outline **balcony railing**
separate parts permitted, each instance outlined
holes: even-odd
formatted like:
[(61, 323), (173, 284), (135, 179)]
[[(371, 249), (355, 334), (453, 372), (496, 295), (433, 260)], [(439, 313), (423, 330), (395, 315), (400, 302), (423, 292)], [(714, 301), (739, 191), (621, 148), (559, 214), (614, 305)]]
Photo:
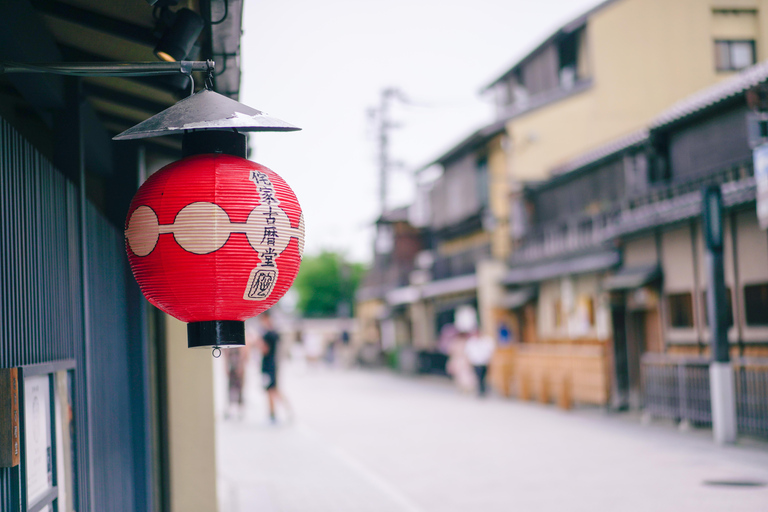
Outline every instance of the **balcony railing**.
[(666, 223), (692, 217), (700, 213), (700, 191), (707, 184), (722, 184), (724, 205), (729, 206), (752, 200), (755, 196), (755, 186), (752, 163), (748, 161), (699, 178), (680, 183), (673, 183), (663, 186), (658, 186), (644, 194), (620, 199), (597, 214), (576, 216), (535, 227), (526, 234), (520, 247), (512, 256), (512, 262), (530, 261), (586, 249), (606, 243), (620, 235)]
[(475, 273), (477, 263), (482, 260), (489, 258), (491, 254), (490, 245), (485, 245), (448, 257), (437, 257), (434, 262), (432, 269), (432, 276), (434, 280), (442, 279)]

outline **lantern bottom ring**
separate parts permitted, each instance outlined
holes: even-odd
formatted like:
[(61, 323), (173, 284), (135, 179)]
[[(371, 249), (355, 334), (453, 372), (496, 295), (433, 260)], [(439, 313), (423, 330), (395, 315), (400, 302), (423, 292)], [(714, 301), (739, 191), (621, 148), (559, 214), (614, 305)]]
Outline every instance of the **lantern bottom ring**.
[(211, 321), (191, 322), (187, 324), (188, 340), (188, 348), (207, 348), (211, 347), (226, 348), (235, 348), (245, 346), (245, 324), (241, 321), (219, 320)]

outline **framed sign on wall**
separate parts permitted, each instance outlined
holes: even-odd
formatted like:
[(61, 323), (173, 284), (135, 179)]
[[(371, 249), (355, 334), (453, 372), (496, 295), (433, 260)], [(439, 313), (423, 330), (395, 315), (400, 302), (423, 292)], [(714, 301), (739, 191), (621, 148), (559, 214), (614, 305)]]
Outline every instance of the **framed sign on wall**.
[(15, 503), (14, 509), (23, 512), (74, 512), (77, 501), (75, 494), (76, 489), (74, 403), (75, 360), (65, 360), (48, 363), (19, 367), (13, 370), (17, 393), (17, 408), (11, 411), (11, 418), (18, 418), (18, 452), (17, 464), (12, 466)]

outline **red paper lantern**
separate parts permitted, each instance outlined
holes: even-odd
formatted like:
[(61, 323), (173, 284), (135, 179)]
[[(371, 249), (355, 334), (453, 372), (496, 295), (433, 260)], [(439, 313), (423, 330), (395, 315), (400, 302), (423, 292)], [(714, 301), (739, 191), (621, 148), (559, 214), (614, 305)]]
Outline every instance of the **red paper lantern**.
[(225, 321), (241, 322), (270, 308), (285, 294), (298, 273), (304, 242), (304, 221), (300, 206), (292, 190), (277, 174), (265, 167), (246, 159), (225, 154), (205, 154), (192, 156), (170, 164), (151, 176), (138, 190), (129, 208), (126, 224), (126, 248), (133, 273), (147, 299), (163, 311), (189, 324)]

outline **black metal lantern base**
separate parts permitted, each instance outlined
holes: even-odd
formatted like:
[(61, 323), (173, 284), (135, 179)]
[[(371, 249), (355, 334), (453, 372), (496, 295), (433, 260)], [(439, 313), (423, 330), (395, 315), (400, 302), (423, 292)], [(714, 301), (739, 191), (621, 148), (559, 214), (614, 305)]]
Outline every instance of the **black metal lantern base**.
[(245, 324), (241, 321), (232, 321), (221, 320), (215, 321), (191, 322), (187, 324), (188, 336), (188, 348), (194, 348), (219, 347), (240, 347), (245, 345)]

